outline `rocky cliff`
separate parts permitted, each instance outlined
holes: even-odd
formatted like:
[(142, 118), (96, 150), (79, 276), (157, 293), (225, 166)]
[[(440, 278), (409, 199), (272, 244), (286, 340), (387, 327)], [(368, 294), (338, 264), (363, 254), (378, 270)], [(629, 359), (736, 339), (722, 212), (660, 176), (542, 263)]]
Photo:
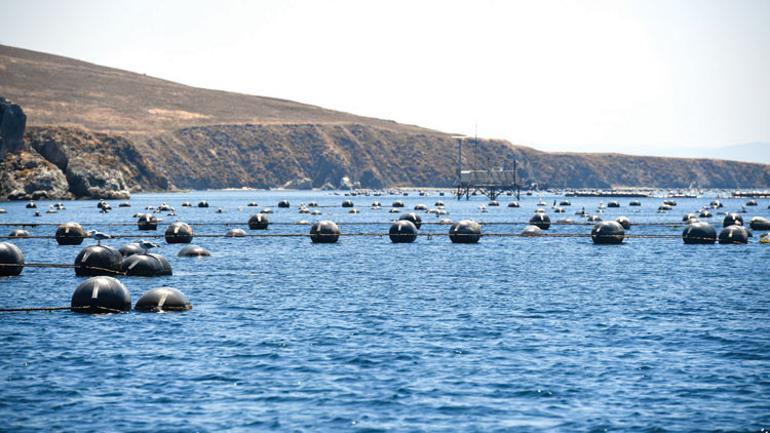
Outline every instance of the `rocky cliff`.
[[(0, 93), (22, 105), (30, 127), (21, 142), (17, 111), (6, 111), (11, 126), (0, 144), (0, 155), (7, 156), (0, 167), (0, 197), (27, 198), (46, 191), (58, 197), (68, 194), (75, 197), (119, 197), (130, 191), (178, 188), (269, 187), (320, 187), (354, 183), (373, 188), (392, 186), (451, 186), (455, 175), (457, 141), (449, 134), (385, 120), (368, 118), (279, 99), (200, 89), (125, 71), (107, 68), (71, 59), (0, 45)], [(480, 140), (475, 156), (465, 155), (465, 167), (511, 167), (516, 160), (522, 182), (546, 187), (603, 188), (618, 186), (730, 188), (770, 188), (770, 165), (715, 160), (642, 157), (613, 154), (578, 154), (548, 153), (498, 140)], [(53, 167), (66, 178), (66, 189), (53, 171)]]

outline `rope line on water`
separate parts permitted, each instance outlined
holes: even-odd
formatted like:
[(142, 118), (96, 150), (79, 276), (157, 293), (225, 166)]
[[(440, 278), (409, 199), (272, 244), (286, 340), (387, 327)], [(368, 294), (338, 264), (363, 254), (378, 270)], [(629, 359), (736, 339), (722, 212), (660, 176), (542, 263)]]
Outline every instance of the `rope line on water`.
[(47, 263), (25, 263), (21, 264), (9, 263), (0, 263), (0, 267), (15, 267), (46, 268), (71, 269), (76, 269), (96, 271), (106, 272), (112, 275), (129, 275), (125, 272), (101, 267), (69, 264)]
[[(308, 233), (247, 233), (236, 236), (224, 234), (194, 234), (192, 238), (242, 238), (246, 237), (257, 238), (293, 238), (319, 236), (364, 237), (382, 237), (392, 235), (387, 232), (372, 232), (344, 233), (336, 234), (318, 234), (312, 235)], [(480, 233), (481, 237), (522, 237), (529, 238), (534, 237), (549, 238), (570, 238), (591, 237), (592, 233), (540, 233), (535, 235), (518, 233)], [(680, 234), (634, 234), (626, 233), (624, 238), (647, 238), (654, 239), (681, 238)], [(166, 238), (165, 234), (115, 234), (110, 236), (114, 239)], [(413, 234), (416, 236), (429, 237), (470, 236), (476, 236), (472, 234), (437, 232), (433, 233), (422, 232)], [(57, 239), (52, 235), (33, 235), (22, 237), (0, 236), (0, 238), (21, 239)], [(180, 238), (187, 237), (180, 234)], [(405, 236), (407, 234), (394, 234)], [(84, 240), (89, 238), (84, 236)]]
[(107, 307), (95, 305), (96, 306), (88, 306), (74, 307), (70, 306), (62, 307), (57, 306), (51, 307), (47, 306), (33, 307), (0, 308), (0, 313), (21, 312), (29, 312), (46, 311), (50, 312), (57, 311), (89, 311), (93, 310), (102, 311), (106, 313), (121, 313), (124, 311), (109, 308)]
[[(238, 222), (208, 222), (186, 223), (193, 227), (198, 226), (248, 226), (247, 222), (240, 221)], [(0, 223), (0, 226), (9, 227), (44, 227), (48, 226), (55, 227), (65, 223)], [(493, 226), (518, 225), (530, 225), (530, 221), (475, 221), (481, 225)], [(387, 222), (378, 221), (370, 222), (358, 221), (336, 222), (338, 226), (348, 225), (352, 226), (379, 225), (389, 225), (397, 220), (385, 221)], [(654, 221), (652, 222), (640, 222), (632, 224), (635, 226), (681, 226), (687, 222)], [(567, 222), (553, 221), (550, 225), (563, 226), (592, 226), (600, 222)], [(86, 225), (102, 227), (136, 227), (137, 223), (91, 223)], [(294, 222), (270, 222), (270, 226), (306, 226), (306, 223)], [(444, 222), (436, 221), (423, 221), (421, 225), (451, 225)], [(158, 225), (165, 225), (166, 221), (161, 221)], [(181, 220), (168, 222), (170, 223), (176, 222), (185, 222)]]

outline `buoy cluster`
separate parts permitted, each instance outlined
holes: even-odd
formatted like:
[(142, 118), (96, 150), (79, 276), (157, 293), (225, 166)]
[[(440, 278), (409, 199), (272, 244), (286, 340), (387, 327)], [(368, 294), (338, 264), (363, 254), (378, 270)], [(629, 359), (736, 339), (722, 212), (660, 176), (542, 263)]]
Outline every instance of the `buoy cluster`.
[[(127, 312), (131, 310), (131, 294), (122, 282), (113, 277), (103, 276), (97, 276), (88, 279), (79, 285), (73, 292), (69, 308), (76, 312), (97, 314)], [(186, 311), (191, 309), (192, 305), (186, 296), (176, 288), (168, 287), (158, 287), (147, 291), (137, 300), (134, 310), (146, 312)]]

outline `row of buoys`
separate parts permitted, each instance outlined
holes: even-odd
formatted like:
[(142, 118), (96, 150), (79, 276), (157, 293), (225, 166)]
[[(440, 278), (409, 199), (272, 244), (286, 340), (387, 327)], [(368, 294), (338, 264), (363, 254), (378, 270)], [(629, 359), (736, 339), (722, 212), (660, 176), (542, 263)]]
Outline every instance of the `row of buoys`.
[[(88, 279), (79, 285), (73, 293), (71, 300), (71, 307), (73, 311), (94, 314), (120, 312), (126, 312), (131, 310), (131, 295), (125, 286), (117, 279), (106, 276), (96, 276)], [(151, 289), (143, 294), (138, 300), (133, 309), (146, 312), (185, 311), (192, 309), (192, 305), (186, 296), (176, 288), (168, 287), (161, 287)]]

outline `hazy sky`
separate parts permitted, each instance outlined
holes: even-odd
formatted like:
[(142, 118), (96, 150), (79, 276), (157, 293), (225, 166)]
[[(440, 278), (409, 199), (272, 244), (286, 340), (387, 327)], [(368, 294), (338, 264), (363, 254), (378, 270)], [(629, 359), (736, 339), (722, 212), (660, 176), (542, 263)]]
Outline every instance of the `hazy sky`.
[(694, 146), (711, 147), (753, 141), (770, 141), (770, 0), (617, 1), (204, 1), (0, 1), (0, 43), (59, 54), (202, 87), (284, 98), (349, 112), (465, 134), (501, 138), (547, 150), (661, 153)]

